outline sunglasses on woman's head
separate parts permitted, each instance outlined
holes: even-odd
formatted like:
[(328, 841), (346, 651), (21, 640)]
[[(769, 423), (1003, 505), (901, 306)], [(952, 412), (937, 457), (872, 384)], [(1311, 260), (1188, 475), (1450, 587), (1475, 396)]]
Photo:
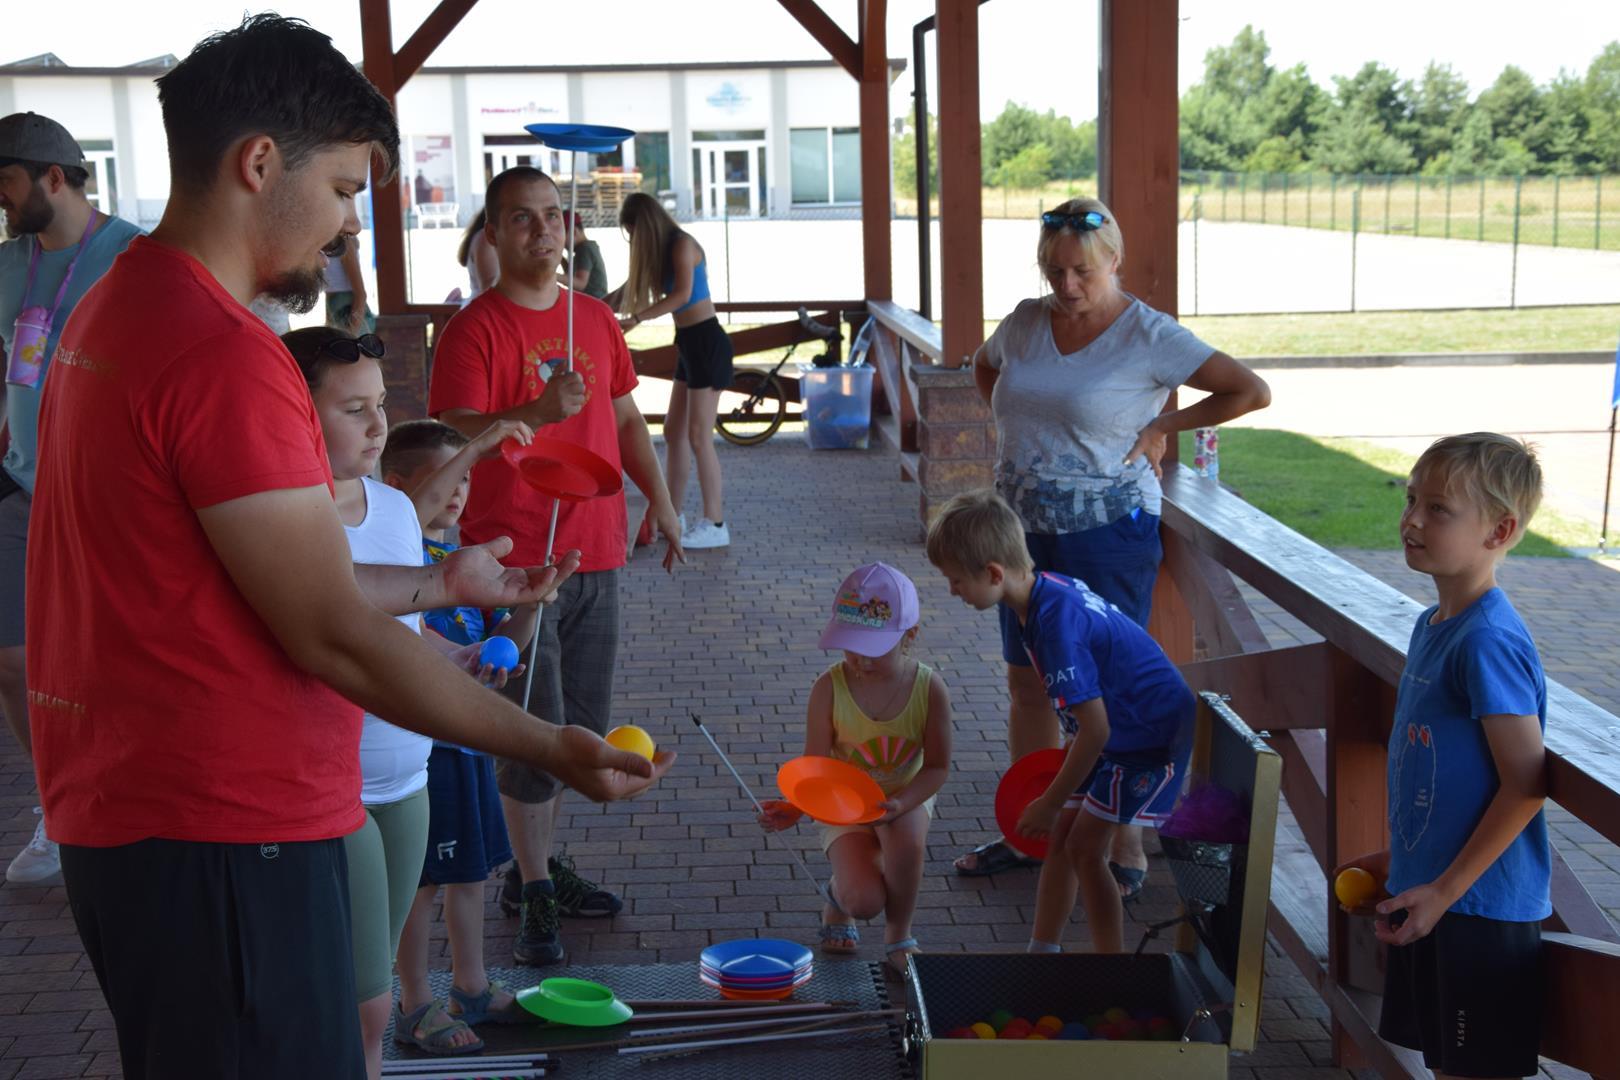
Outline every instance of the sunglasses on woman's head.
[(319, 351), (339, 361), (347, 363), (356, 363), (362, 354), (373, 359), (382, 359), (385, 354), (384, 344), (377, 335), (368, 333), (356, 338), (336, 337), (323, 342)]
[(1041, 222), (1044, 228), (1050, 230), (1068, 227), (1078, 232), (1087, 232), (1099, 229), (1108, 223), (1109, 219), (1098, 211), (1089, 211), (1082, 214), (1066, 214), (1055, 212), (1046, 212), (1041, 215)]

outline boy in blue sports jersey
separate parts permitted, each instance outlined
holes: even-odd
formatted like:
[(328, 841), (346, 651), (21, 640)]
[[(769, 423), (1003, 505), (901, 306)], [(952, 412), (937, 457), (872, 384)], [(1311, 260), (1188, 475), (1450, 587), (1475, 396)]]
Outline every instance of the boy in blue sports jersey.
[(1053, 573), (1035, 573), (1018, 517), (1001, 497), (986, 489), (949, 499), (927, 531), (927, 557), (948, 579), (952, 594), (981, 611), (1001, 603), (1017, 617), (1024, 649), (1045, 685), (1069, 746), (1053, 784), (1022, 813), (1016, 832), (1029, 837), (1051, 837), (1038, 885), (1031, 952), (1057, 952), (1078, 892), (1086, 912), (1095, 952), (1123, 952), (1123, 901), (1106, 861), (1115, 832), (1121, 825), (1155, 825), (1169, 816), (1182, 788), (1191, 747), (1194, 697), (1178, 670), (1145, 630), (1078, 580)]
[(1413, 631), (1398, 692), (1388, 755), (1389, 848), (1351, 861), (1385, 882), (1386, 898), (1377, 904), (1376, 935), (1389, 947), (1380, 1036), (1422, 1052), (1427, 1066), (1441, 1076), (1518, 1077), (1537, 1074), (1542, 1008), (1540, 922), (1550, 914), (1550, 849), (1544, 813), (1546, 685), (1535, 643), (1495, 578), (1497, 565), (1521, 537), (1541, 498), (1541, 469), (1532, 450), (1517, 440), (1489, 432), (1441, 438), (1416, 461), (1409, 479), (1400, 529), (1407, 566), (1434, 579), (1440, 603), (1422, 612)]

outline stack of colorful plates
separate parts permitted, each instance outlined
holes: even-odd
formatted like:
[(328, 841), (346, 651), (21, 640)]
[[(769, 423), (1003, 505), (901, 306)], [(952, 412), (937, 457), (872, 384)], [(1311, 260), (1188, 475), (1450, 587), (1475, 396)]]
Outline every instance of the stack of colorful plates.
[(706, 985), (719, 989), (723, 998), (742, 1000), (751, 999), (772, 1000), (787, 998), (812, 978), (812, 953), (808, 948), (793, 942), (777, 939), (740, 939), (713, 945), (702, 952), (700, 959), (700, 979)]

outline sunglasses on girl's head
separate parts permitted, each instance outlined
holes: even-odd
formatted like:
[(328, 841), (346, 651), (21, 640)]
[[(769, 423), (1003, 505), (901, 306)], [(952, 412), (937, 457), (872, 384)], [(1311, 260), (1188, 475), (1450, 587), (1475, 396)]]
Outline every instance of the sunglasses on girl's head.
[(1045, 229), (1058, 229), (1066, 226), (1078, 232), (1087, 232), (1099, 229), (1108, 223), (1108, 218), (1098, 211), (1089, 211), (1082, 214), (1066, 214), (1054, 212), (1046, 212), (1041, 215), (1041, 223)]
[(362, 354), (374, 359), (381, 359), (385, 354), (384, 344), (377, 335), (368, 333), (356, 338), (333, 338), (323, 342), (319, 351), (328, 355), (341, 362), (356, 363)]

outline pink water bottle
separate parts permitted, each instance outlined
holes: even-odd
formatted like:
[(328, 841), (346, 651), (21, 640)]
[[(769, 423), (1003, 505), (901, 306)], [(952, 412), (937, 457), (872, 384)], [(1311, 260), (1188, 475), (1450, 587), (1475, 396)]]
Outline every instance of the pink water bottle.
[(1194, 470), (1200, 477), (1217, 478), (1219, 473), (1218, 444), (1219, 440), (1218, 429), (1213, 427), (1202, 427), (1194, 430)]

